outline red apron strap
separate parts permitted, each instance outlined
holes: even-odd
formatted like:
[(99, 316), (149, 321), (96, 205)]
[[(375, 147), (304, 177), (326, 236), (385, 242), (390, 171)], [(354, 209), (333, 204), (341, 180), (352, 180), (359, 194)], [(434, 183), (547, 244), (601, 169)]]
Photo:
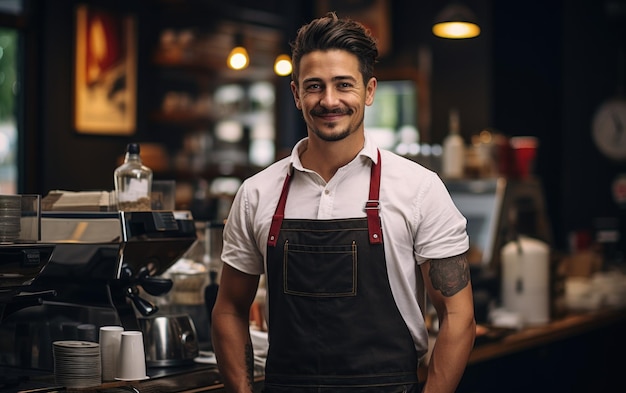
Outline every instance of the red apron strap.
[(380, 151), (378, 151), (378, 163), (372, 163), (370, 183), (369, 198), (365, 205), (365, 209), (367, 217), (370, 244), (383, 244), (381, 224), (379, 214), (380, 206), (379, 197), (381, 174), (381, 158)]
[[(372, 163), (370, 183), (369, 198), (365, 205), (365, 209), (368, 223), (369, 239), (371, 244), (383, 244), (382, 231), (379, 214), (380, 206), (379, 197), (381, 174), (381, 158), (380, 151), (378, 151), (378, 163)], [(277, 207), (272, 219), (268, 239), (268, 246), (276, 246), (284, 215), (289, 185), (291, 177), (289, 172), (285, 179)]]
[(268, 246), (276, 246), (277, 241), (284, 217), (284, 214), (289, 185), (291, 177), (290, 173), (287, 173), (283, 186), (277, 207), (275, 212), (272, 218), (268, 240)]

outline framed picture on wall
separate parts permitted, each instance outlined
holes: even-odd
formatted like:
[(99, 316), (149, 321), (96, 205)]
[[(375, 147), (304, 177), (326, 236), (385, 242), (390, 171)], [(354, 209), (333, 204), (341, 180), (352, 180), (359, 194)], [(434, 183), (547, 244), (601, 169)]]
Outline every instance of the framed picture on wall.
[(74, 79), (74, 127), (78, 133), (101, 135), (133, 135), (136, 129), (137, 74), (136, 27), (135, 17), (114, 12), (83, 4), (76, 7)]
[(376, 39), (380, 57), (386, 56), (391, 51), (391, 25), (390, 27), (391, 14), (390, 10), (391, 4), (391, 0), (318, 0), (316, 3), (318, 16), (322, 16), (331, 11), (336, 12), (339, 17), (347, 17), (355, 20), (361, 23), (367, 28)]

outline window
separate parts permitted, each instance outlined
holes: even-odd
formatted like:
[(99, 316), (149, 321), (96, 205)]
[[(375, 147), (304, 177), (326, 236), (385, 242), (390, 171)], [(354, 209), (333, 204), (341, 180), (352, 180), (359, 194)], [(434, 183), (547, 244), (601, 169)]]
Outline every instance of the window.
[(415, 143), (419, 142), (419, 133), (417, 127), (417, 87), (414, 81), (408, 80), (384, 81), (380, 80), (378, 84), (374, 103), (365, 109), (364, 125), (366, 132), (374, 138), (380, 147), (393, 150), (398, 144)]
[(18, 64), (20, 34), (18, 27), (23, 9), (21, 0), (5, 0), (0, 3), (0, 53), (0, 194), (17, 194), (18, 182), (18, 142), (20, 137), (17, 116), (18, 110), (17, 106), (19, 90), (19, 76), (20, 70)]
[(17, 193), (17, 178), (18, 174), (17, 165), (17, 143), (18, 133), (16, 117), (17, 74), (18, 70), (16, 62), (18, 39), (18, 33), (15, 29), (0, 27), (0, 194), (13, 194)]

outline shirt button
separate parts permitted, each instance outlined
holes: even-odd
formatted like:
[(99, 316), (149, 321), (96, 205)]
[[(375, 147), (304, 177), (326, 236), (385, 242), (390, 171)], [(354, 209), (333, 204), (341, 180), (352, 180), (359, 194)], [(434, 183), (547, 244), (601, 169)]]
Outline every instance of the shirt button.
[(330, 194), (330, 190), (326, 189), (325, 188), (324, 192), (327, 196), (328, 195)]

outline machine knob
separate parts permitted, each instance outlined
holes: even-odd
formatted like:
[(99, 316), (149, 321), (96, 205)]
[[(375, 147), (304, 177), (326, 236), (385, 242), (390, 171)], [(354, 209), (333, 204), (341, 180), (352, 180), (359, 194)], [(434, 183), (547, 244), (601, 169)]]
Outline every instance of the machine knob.
[(150, 316), (158, 311), (158, 307), (154, 305), (145, 299), (141, 298), (138, 294), (139, 292), (136, 286), (128, 286), (126, 296), (130, 298), (137, 309), (143, 316)]

